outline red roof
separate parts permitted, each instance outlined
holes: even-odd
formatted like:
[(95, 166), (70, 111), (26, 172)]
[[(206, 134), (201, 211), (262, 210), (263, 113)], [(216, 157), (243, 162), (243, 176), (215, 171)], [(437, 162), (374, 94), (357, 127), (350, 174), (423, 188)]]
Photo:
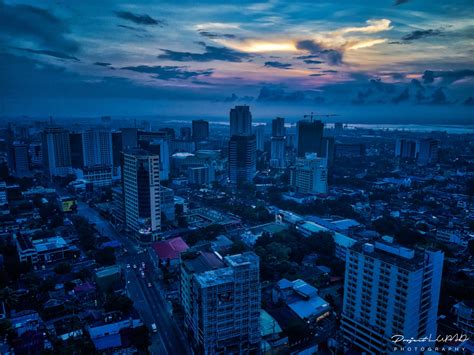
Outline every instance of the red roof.
[(185, 251), (190, 248), (181, 237), (177, 237), (171, 239), (155, 243), (152, 246), (156, 253), (160, 259), (165, 260), (170, 259), (170, 260), (178, 258), (180, 253)]

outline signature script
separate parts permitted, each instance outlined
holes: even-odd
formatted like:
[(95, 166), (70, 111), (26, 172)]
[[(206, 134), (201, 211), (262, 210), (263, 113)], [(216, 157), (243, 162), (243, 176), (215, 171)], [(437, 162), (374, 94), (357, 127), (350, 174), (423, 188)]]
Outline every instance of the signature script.
[(391, 341), (394, 343), (403, 343), (410, 344), (414, 343), (437, 342), (441, 343), (454, 342), (463, 342), (469, 340), (469, 336), (465, 334), (456, 334), (450, 335), (439, 335), (434, 338), (431, 335), (419, 338), (407, 338), (403, 335), (396, 334), (391, 337)]

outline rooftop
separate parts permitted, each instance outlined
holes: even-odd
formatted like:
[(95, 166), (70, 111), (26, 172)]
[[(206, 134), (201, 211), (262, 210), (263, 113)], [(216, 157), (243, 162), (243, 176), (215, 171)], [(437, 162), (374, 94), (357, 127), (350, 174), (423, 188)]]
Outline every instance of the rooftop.
[(55, 250), (68, 247), (68, 244), (62, 237), (58, 236), (57, 236), (49, 238), (36, 240), (32, 241), (33, 245), (37, 252), (43, 252)]
[(225, 267), (219, 269), (213, 270), (198, 274), (195, 274), (194, 276), (197, 282), (203, 287), (208, 287), (233, 281), (234, 270), (229, 267)]
[(181, 258), (181, 262), (184, 268), (190, 272), (195, 273), (200, 273), (224, 267), (225, 265), (221, 259), (214, 253), (205, 251), (200, 251), (194, 252), (194, 251), (183, 254)]
[(259, 261), (259, 257), (255, 254), (252, 252), (245, 252), (245, 253), (228, 256), (224, 258), (228, 265), (231, 266), (237, 266), (245, 264), (256, 263), (260, 262)]
[(177, 237), (171, 239), (155, 243), (152, 246), (155, 252), (161, 260), (165, 260), (170, 259), (170, 260), (179, 258), (179, 255), (183, 252), (190, 248), (181, 237)]

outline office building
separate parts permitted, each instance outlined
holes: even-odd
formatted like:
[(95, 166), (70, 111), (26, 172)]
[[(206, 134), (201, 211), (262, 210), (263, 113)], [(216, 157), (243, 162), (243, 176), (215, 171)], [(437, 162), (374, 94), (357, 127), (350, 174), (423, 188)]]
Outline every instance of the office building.
[(8, 204), (7, 191), (7, 187), (5, 182), (4, 181), (0, 181), (0, 206), (3, 206)]
[(114, 162), (113, 155), (113, 144), (111, 131), (98, 129), (91, 129), (81, 132), (70, 133), (71, 155), (71, 161), (77, 177), (92, 183), (94, 187), (100, 187), (112, 185), (113, 166)]
[(439, 142), (434, 139), (429, 138), (425, 139), (418, 140), (416, 145), (417, 155), (417, 162), (419, 165), (423, 165), (435, 163), (438, 161)]
[(320, 120), (316, 121), (299, 121), (297, 124), (297, 153), (299, 157), (304, 157), (306, 153), (317, 153), (318, 156), (322, 157), (322, 144), (324, 124)]
[(403, 139), (397, 139), (396, 143), (395, 154), (396, 157), (407, 158), (415, 159), (417, 154), (417, 144), (415, 140)]
[(154, 155), (160, 155), (160, 180), (164, 181), (169, 179), (170, 169), (170, 148), (171, 136), (167, 133), (163, 131), (156, 132), (139, 132), (139, 147), (149, 152)]
[(204, 120), (193, 120), (192, 123), (192, 137), (194, 141), (198, 142), (207, 140), (209, 137), (209, 122)]
[(189, 127), (181, 127), (180, 130), (180, 139), (184, 141), (190, 141), (191, 139), (191, 128)]
[(136, 128), (122, 128), (120, 129), (121, 133), (121, 137), (122, 145), (121, 151), (123, 151), (129, 149), (137, 148), (138, 146), (138, 129)]
[(264, 150), (265, 130), (265, 125), (259, 125), (255, 127), (256, 145), (256, 149), (259, 151), (263, 152)]
[(180, 298), (184, 313), (185, 326), (192, 341), (192, 345), (196, 353), (209, 354), (246, 354), (259, 351), (261, 338), (259, 326), (261, 297), (260, 295), (259, 260), (258, 256), (251, 252), (229, 256), (222, 258), (219, 254), (208, 251), (189, 251), (182, 254), (180, 258)]
[(188, 168), (188, 175), (187, 173), (189, 183), (191, 184), (200, 185), (206, 185), (210, 183), (209, 173), (210, 167), (208, 166), (193, 166)]
[(328, 185), (327, 180), (328, 174), (327, 163), (327, 159), (317, 157), (316, 153), (307, 153), (305, 158), (297, 158), (295, 166), (291, 171), (291, 182), (297, 192), (309, 194), (326, 194), (328, 191)]
[(230, 136), (237, 135), (252, 135), (252, 117), (249, 106), (237, 106), (230, 110)]
[(334, 133), (335, 135), (339, 135), (343, 133), (343, 123), (341, 122), (336, 122), (334, 125)]
[(332, 167), (334, 162), (335, 141), (334, 137), (323, 137), (322, 139), (321, 152), (321, 157), (326, 158), (329, 167)]
[(243, 136), (233, 135), (229, 142), (229, 176), (231, 183), (238, 184), (252, 181), (256, 173), (256, 139), (254, 135), (250, 136)]
[(160, 190), (161, 198), (161, 210), (162, 216), (163, 214), (167, 221), (174, 221), (175, 219), (175, 210), (174, 195), (174, 191), (171, 189), (164, 186), (161, 186)]
[[(444, 254), (440, 251), (428, 249), (422, 250), (409, 249), (393, 243), (391, 237), (386, 237), (372, 244), (357, 243), (347, 251), (342, 322), (342, 330), (344, 338), (348, 343), (370, 354), (383, 354), (395, 352), (397, 346), (391, 341), (391, 337), (396, 334), (402, 335), (407, 339), (421, 339), (436, 336), (436, 323)], [(416, 342), (417, 348), (433, 346), (434, 342)], [(398, 343), (399, 347), (406, 347), (410, 344)]]
[(134, 233), (139, 238), (144, 241), (153, 241), (161, 227), (160, 179), (160, 174), (159, 155), (153, 155), (143, 150), (135, 149), (127, 151), (123, 155), (123, 165), (122, 172), (124, 199), (125, 223), (128, 230)]
[(273, 168), (281, 168), (286, 166), (285, 152), (286, 142), (286, 137), (271, 137), (271, 151), (270, 166)]
[(284, 118), (280, 117), (278, 117), (272, 120), (272, 137), (281, 137), (285, 136), (285, 129), (284, 122)]
[(68, 130), (58, 127), (51, 127), (46, 129), (42, 133), (42, 148), (43, 166), (46, 172), (51, 178), (54, 176), (66, 176), (73, 173), (72, 168), (70, 143)]
[(13, 165), (9, 167), (14, 176), (22, 177), (30, 175), (29, 157), (29, 149), (28, 144), (16, 141), (17, 142), (13, 142), (11, 149), (12, 149), (12, 161)]

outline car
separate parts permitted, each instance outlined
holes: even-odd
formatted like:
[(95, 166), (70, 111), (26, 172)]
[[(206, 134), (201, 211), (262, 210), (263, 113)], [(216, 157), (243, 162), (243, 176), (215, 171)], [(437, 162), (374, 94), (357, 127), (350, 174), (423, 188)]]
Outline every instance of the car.
[(137, 265), (135, 263), (133, 266), (134, 269), (137, 269)]
[(131, 268), (131, 265), (129, 264), (127, 264), (127, 269)]
[(156, 324), (154, 323), (152, 323), (151, 326), (153, 333), (157, 333), (158, 330)]
[(145, 262), (142, 262), (141, 264), (143, 269), (145, 269)]
[(150, 288), (152, 287), (152, 285), (149, 281), (147, 286)]
[(145, 274), (142, 270), (141, 273), (142, 278), (146, 277), (145, 276)]

